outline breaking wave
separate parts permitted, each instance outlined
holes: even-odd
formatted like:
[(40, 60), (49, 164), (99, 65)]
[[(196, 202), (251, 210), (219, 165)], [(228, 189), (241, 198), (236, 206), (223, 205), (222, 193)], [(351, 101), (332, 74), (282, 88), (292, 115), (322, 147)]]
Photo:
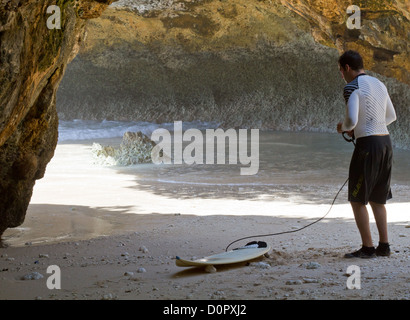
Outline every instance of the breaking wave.
[[(59, 127), (59, 142), (86, 140), (106, 139), (113, 138), (118, 138), (123, 136), (125, 132), (141, 132), (147, 136), (151, 136), (152, 132), (157, 129), (162, 128), (172, 132), (174, 127), (174, 123), (157, 123), (138, 121), (140, 122), (130, 121), (115, 121), (105, 120), (101, 121), (93, 120), (83, 120), (78, 119), (74, 120), (60, 120)], [(208, 122), (195, 121), (191, 122), (183, 122), (183, 129), (188, 128), (195, 128), (199, 129), (216, 128), (220, 125), (216, 122)]]

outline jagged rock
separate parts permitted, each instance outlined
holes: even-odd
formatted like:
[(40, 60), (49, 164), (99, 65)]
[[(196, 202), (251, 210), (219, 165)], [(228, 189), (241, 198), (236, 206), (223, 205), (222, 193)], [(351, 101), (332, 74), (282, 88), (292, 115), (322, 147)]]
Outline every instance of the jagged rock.
[[(56, 109), (56, 91), (65, 72), (67, 63), (78, 53), (79, 45), (84, 38), (86, 19), (99, 16), (113, 0), (92, 0), (62, 1), (49, 0), (41, 1), (28, 0), (26, 1), (0, 1), (0, 8), (0, 202), (0, 237), (7, 228), (16, 227), (23, 223), (35, 181), (43, 177), (46, 166), (53, 156), (57, 142), (58, 130), (58, 119)], [(51, 16), (47, 12), (47, 7), (58, 4), (61, 14), (61, 29), (47, 29), (47, 19)]]
[(120, 165), (129, 165), (141, 163), (147, 163), (151, 162), (151, 154), (152, 148), (156, 145), (149, 137), (144, 134), (140, 132), (126, 132), (123, 137), (123, 140), (120, 146), (117, 162)]
[[(111, 146), (104, 146), (98, 143), (93, 143), (92, 152), (96, 163), (104, 165), (114, 165), (125, 166), (143, 163), (151, 163), (152, 161), (151, 153), (152, 149), (156, 144), (146, 135), (140, 132), (126, 132), (123, 136), (122, 142), (118, 148)], [(162, 156), (161, 151), (159, 156)]]

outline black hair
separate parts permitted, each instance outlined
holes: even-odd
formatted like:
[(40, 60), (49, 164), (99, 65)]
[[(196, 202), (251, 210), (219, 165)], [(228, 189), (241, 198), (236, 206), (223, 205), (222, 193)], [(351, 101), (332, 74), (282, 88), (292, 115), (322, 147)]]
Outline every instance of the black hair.
[(344, 70), (347, 64), (352, 69), (356, 71), (364, 68), (363, 64), (363, 60), (361, 56), (358, 52), (351, 50), (344, 52), (340, 57), (338, 61), (339, 64)]

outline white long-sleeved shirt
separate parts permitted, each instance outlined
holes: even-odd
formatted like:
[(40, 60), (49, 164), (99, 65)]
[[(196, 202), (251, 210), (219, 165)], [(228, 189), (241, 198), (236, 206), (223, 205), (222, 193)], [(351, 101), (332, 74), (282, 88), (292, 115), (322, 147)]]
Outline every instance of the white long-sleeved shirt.
[(349, 131), (354, 130), (355, 137), (358, 138), (367, 136), (389, 134), (387, 126), (396, 120), (396, 113), (390, 98), (386, 87), (381, 81), (374, 77), (365, 74), (361, 74), (344, 87), (344, 96), (346, 103), (346, 115), (342, 127), (342, 131)]

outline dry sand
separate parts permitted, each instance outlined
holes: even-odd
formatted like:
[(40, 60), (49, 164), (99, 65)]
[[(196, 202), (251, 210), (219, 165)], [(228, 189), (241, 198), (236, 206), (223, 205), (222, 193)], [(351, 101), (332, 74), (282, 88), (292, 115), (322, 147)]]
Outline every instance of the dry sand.
[[(232, 248), (253, 240), (267, 241), (273, 248), (269, 255), (250, 262), (218, 267), (216, 272), (210, 273), (201, 268), (180, 268), (175, 265), (175, 255), (188, 258), (201, 257), (222, 252), (232, 240), (250, 235), (294, 230), (313, 221), (327, 212), (330, 204), (319, 205), (251, 199), (178, 199), (150, 192), (145, 188), (139, 188), (134, 175), (117, 172), (113, 169), (92, 165), (89, 144), (59, 144), (54, 158), (48, 168), (45, 178), (37, 182), (24, 224), (18, 228), (6, 230), (4, 238), (9, 247), (0, 249), (0, 299), (84, 299), (213, 300), (330, 299), (410, 299), (409, 259), (410, 255), (408, 214), (410, 203), (392, 203), (388, 205), (390, 241), (393, 252), (391, 257), (379, 257), (375, 259), (344, 259), (343, 254), (359, 248), (360, 238), (348, 204), (336, 204), (329, 215), (321, 222), (299, 232), (272, 237), (250, 239), (234, 244)], [(61, 289), (47, 289), (47, 267), (57, 265), (61, 271)], [(351, 264), (360, 267), (360, 289), (347, 289), (348, 268)], [(43, 276), (36, 280), (23, 280), (23, 277), (34, 272)], [(377, 245), (377, 228), (371, 218), (371, 228)]]

